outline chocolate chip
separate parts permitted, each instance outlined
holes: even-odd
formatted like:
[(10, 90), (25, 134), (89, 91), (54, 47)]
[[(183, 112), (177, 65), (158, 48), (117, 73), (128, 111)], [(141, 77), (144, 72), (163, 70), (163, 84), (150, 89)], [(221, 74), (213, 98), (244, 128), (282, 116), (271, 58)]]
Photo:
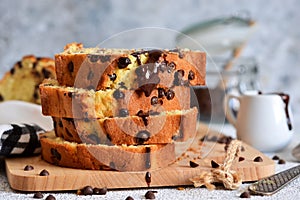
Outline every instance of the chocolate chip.
[(145, 195), (145, 198), (148, 199), (155, 199), (155, 194), (151, 191), (147, 191)]
[(159, 100), (158, 102), (158, 97), (154, 96), (151, 98), (151, 105), (155, 105), (158, 104)]
[(137, 114), (137, 116), (141, 117), (143, 121), (145, 126), (149, 125), (148, 124), (148, 122), (149, 112), (143, 112), (143, 110), (140, 110)]
[(151, 173), (150, 172), (146, 172), (145, 176), (145, 180), (148, 186), (149, 187), (150, 187), (151, 179)]
[(192, 161), (190, 161), (189, 164), (191, 168), (194, 168), (199, 166), (199, 164)]
[(115, 169), (115, 163), (111, 161), (109, 164), (109, 166), (111, 169)]
[(39, 95), (38, 91), (34, 91), (33, 97), (35, 100), (38, 99)]
[(71, 98), (73, 97), (73, 92), (68, 92), (68, 97)]
[(161, 98), (165, 96), (165, 90), (162, 88), (158, 88), (158, 98)]
[(115, 99), (123, 99), (125, 96), (125, 94), (121, 91), (117, 89), (117, 90), (114, 91), (113, 96)]
[(115, 81), (117, 77), (118, 76), (114, 73), (110, 75), (108, 75), (111, 81)]
[(244, 152), (245, 151), (245, 147), (243, 146), (241, 146), (241, 151)]
[(93, 193), (93, 188), (90, 186), (85, 186), (82, 190), (82, 194), (85, 195), (92, 195)]
[(44, 78), (50, 78), (51, 76), (51, 72), (48, 70), (44, 68), (43, 67), (42, 72), (44, 76)]
[(246, 191), (242, 193), (241, 192), (240, 198), (250, 198), (251, 196), (249, 192), (250, 191)]
[(128, 198), (127, 196), (125, 200), (134, 200), (134, 198), (130, 196), (128, 196)]
[(174, 75), (174, 79), (173, 84), (177, 86), (184, 85), (185, 85), (185, 83), (183, 79), (184, 75), (184, 70), (179, 70), (175, 72)]
[(43, 198), (43, 194), (40, 192), (38, 192), (34, 194), (33, 198), (39, 199)]
[(166, 61), (162, 61), (159, 65), (159, 69), (161, 72), (165, 72), (167, 68), (167, 62)]
[(219, 164), (213, 160), (211, 160), (211, 164), (212, 168), (218, 168), (219, 166)]
[(149, 140), (150, 136), (150, 133), (148, 131), (144, 130), (143, 130), (139, 132), (138, 132), (136, 136), (135, 135), (135, 140), (137, 144), (142, 144), (148, 140)]
[(263, 159), (259, 156), (258, 156), (252, 161), (257, 162), (263, 162)]
[(176, 68), (176, 64), (173, 62), (171, 62), (167, 64), (167, 69), (168, 73), (169, 73), (173, 72)]
[(4, 99), (2, 95), (0, 93), (0, 102), (3, 101), (4, 101)]
[(51, 151), (50, 149), (52, 155), (58, 160), (60, 161), (61, 159), (61, 155), (56, 149), (52, 148), (51, 147)]
[(191, 69), (188, 74), (188, 80), (194, 80), (195, 76), (195, 74)]
[(56, 198), (52, 195), (51, 194), (47, 196), (45, 200), (56, 200)]
[(175, 92), (172, 90), (168, 90), (166, 93), (166, 97), (168, 100), (172, 100), (175, 96)]
[(93, 194), (100, 195), (106, 195), (107, 192), (107, 188), (99, 188), (95, 187), (93, 190)]
[(286, 161), (282, 159), (279, 159), (278, 162), (278, 164), (286, 164)]
[(99, 58), (100, 56), (100, 60), (102, 63), (110, 61), (111, 57), (110, 55), (100, 55)]
[(123, 108), (119, 110), (119, 116), (122, 117), (127, 117), (129, 115), (129, 111), (126, 109)]
[(245, 158), (243, 157), (239, 157), (238, 161), (240, 162), (245, 160)]
[(129, 58), (127, 57), (120, 57), (118, 61), (118, 68), (121, 69), (126, 68), (130, 63), (131, 65), (131, 62)]
[(88, 55), (88, 57), (90, 61), (90, 62), (94, 63), (98, 61), (100, 59), (100, 55)]
[(69, 72), (73, 72), (74, 70), (74, 65), (72, 61), (71, 60), (68, 64), (68, 68)]
[(12, 76), (15, 72), (15, 68), (11, 68), (10, 73)]
[(272, 160), (279, 160), (280, 159), (279, 156), (275, 155), (272, 157)]
[(38, 174), (41, 176), (49, 176), (50, 175), (48, 171), (45, 169), (44, 169)]
[(34, 169), (34, 167), (30, 165), (26, 165), (24, 168), (24, 171), (30, 171)]
[(94, 75), (93, 71), (89, 71), (87, 78), (87, 80), (89, 80), (93, 79)]

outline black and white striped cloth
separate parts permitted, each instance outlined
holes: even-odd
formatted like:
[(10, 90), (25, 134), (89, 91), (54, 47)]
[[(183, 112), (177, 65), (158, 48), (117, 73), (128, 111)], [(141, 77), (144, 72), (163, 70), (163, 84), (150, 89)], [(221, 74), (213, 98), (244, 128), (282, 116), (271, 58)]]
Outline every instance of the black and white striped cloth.
[(0, 124), (0, 139), (1, 137), (0, 146), (0, 155), (4, 156), (17, 155), (21, 155), (28, 156), (40, 153), (41, 149), (41, 147), (39, 139), (39, 134), (45, 132), (42, 128), (37, 125), (33, 124)]

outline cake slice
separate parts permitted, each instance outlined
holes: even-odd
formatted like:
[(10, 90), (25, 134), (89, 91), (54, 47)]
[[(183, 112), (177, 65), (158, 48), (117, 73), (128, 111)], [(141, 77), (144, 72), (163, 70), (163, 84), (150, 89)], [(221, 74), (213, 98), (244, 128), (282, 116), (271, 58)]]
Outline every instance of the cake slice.
[(196, 51), (191, 51), (186, 49), (164, 50), (142, 50), (87, 48), (83, 48), (83, 44), (71, 43), (65, 47), (64, 52), (55, 55), (56, 73), (58, 82), (61, 85), (79, 88), (84, 88), (97, 90), (116, 89), (121, 87), (125, 87), (129, 89), (139, 89), (144, 92), (146, 96), (150, 94), (153, 89), (159, 87), (171, 87), (174, 85), (205, 85), (205, 71), (206, 57), (204, 52)]
[(152, 115), (148, 113), (141, 116), (136, 116), (120, 117), (96, 119), (83, 119), (61, 118), (57, 118), (53, 117), (54, 124), (54, 128), (56, 135), (68, 141), (79, 143), (102, 144), (119, 144), (117, 145), (126, 144), (132, 145), (149, 144), (160, 144), (171, 143), (175, 141), (184, 141), (195, 136), (196, 132), (197, 116), (198, 113), (195, 107), (191, 109), (185, 110), (168, 111)]
[(134, 145), (102, 145), (80, 144), (66, 141), (60, 137), (56, 137), (54, 131), (48, 132), (42, 135), (41, 140), (42, 151), (41, 154), (43, 159), (48, 162), (59, 166), (83, 169), (102, 170), (106, 169), (108, 170), (131, 171), (140, 171), (151, 170), (166, 167), (175, 161), (175, 144), (141, 145), (136, 146)]
[(138, 90), (130, 90), (125, 88), (101, 90), (97, 91), (71, 87), (59, 86), (55, 79), (44, 80), (44, 83), (40, 85), (40, 89), (42, 105), (42, 110), (43, 114), (55, 117), (68, 118), (75, 118), (79, 119), (90, 118), (119, 117), (134, 116), (140, 113), (155, 112), (160, 112), (172, 110), (184, 110), (190, 108), (190, 88), (185, 86), (175, 86), (171, 88), (160, 88), (153, 90), (149, 96), (147, 96)]
[(36, 57), (32, 55), (27, 55), (29, 56), (25, 56), (13, 66), (10, 71), (6, 72), (4, 76), (0, 82), (0, 101), (13, 100), (19, 100), (39, 104), (41, 103), (39, 90), (39, 86), (45, 78), (55, 78), (55, 67), (54, 60), (50, 58), (40, 57)]

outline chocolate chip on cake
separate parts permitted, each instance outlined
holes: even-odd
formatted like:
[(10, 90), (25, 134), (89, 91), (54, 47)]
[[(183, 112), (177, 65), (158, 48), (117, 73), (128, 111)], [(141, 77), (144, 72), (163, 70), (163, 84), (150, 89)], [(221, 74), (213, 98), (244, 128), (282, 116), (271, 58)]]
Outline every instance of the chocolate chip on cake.
[(118, 61), (118, 68), (121, 69), (126, 68), (130, 63), (131, 65), (131, 62), (129, 58), (127, 57), (120, 57)]
[(100, 55), (88, 55), (89, 61), (93, 63), (94, 63), (98, 61), (100, 57)]
[(165, 90), (162, 88), (158, 88), (158, 98), (161, 98), (165, 96)]
[(99, 57), (101, 62), (103, 63), (106, 62), (110, 61), (111, 57), (111, 55), (100, 55)]
[(123, 108), (119, 110), (119, 116), (122, 117), (127, 117), (129, 115), (129, 111), (126, 109)]
[(254, 162), (263, 162), (263, 159), (259, 156), (257, 156), (254, 160)]
[(175, 92), (173, 90), (169, 90), (166, 92), (166, 96), (168, 100), (172, 100), (175, 96)]
[(40, 192), (38, 192), (34, 194), (33, 198), (40, 199), (44, 197), (42, 193)]
[(90, 186), (85, 186), (82, 190), (82, 194), (85, 195), (92, 195), (93, 193), (93, 188)]
[(199, 164), (192, 161), (190, 161), (189, 164), (191, 168), (194, 168), (199, 166)]
[(239, 157), (238, 161), (241, 162), (245, 160), (245, 158), (243, 157)]
[(158, 101), (158, 97), (154, 96), (151, 98), (151, 105), (155, 105), (158, 104), (159, 100)]
[(219, 166), (219, 164), (213, 160), (211, 160), (211, 164), (212, 168), (218, 168)]
[(194, 80), (195, 76), (195, 74), (191, 69), (188, 74), (188, 80)]
[(47, 196), (45, 200), (56, 200), (56, 198), (52, 195), (51, 194)]
[(123, 99), (125, 96), (125, 94), (121, 91), (117, 89), (117, 90), (114, 91), (113, 96), (115, 99)]
[(49, 176), (50, 175), (48, 171), (45, 169), (44, 169), (38, 174), (41, 176)]
[(111, 74), (108, 75), (111, 81), (115, 81), (117, 77), (117, 76), (114, 72), (113, 74), (109, 75)]
[(153, 191), (147, 191), (145, 195), (145, 198), (148, 199), (155, 199), (155, 195)]
[(148, 131), (144, 130), (143, 130), (139, 132), (138, 132), (135, 138), (137, 144), (142, 144), (148, 140), (149, 140), (150, 136), (150, 133)]
[(173, 72), (176, 68), (176, 64), (173, 62), (171, 62), (167, 64), (167, 69), (168, 73), (169, 73)]
[(52, 148), (51, 148), (50, 152), (51, 150), (51, 155), (55, 157), (55, 160), (56, 158), (59, 162), (61, 159), (61, 155), (56, 149)]
[(35, 168), (31, 165), (27, 165), (24, 167), (24, 171), (30, 171), (34, 169)]
[(72, 61), (71, 60), (68, 64), (68, 68), (69, 72), (73, 72), (74, 70), (74, 65)]
[(94, 75), (93, 71), (89, 71), (87, 78), (87, 80), (92, 80), (94, 76)]

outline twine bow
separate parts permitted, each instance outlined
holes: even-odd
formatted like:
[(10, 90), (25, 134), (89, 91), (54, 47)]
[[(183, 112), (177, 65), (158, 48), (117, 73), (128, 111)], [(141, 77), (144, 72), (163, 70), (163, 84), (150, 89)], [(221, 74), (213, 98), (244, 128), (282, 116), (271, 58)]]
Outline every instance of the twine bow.
[(240, 176), (236, 171), (232, 170), (230, 170), (232, 164), (234, 160), (238, 154), (241, 147), (241, 142), (237, 140), (232, 140), (228, 147), (226, 156), (223, 164), (222, 164), (217, 168), (215, 168), (210, 171), (206, 171), (201, 173), (201, 174), (190, 179), (194, 184), (195, 187), (200, 187), (204, 185), (210, 190), (215, 189), (215, 186), (211, 183), (223, 183), (223, 184), (226, 189), (238, 189), (242, 182), (242, 180)]

